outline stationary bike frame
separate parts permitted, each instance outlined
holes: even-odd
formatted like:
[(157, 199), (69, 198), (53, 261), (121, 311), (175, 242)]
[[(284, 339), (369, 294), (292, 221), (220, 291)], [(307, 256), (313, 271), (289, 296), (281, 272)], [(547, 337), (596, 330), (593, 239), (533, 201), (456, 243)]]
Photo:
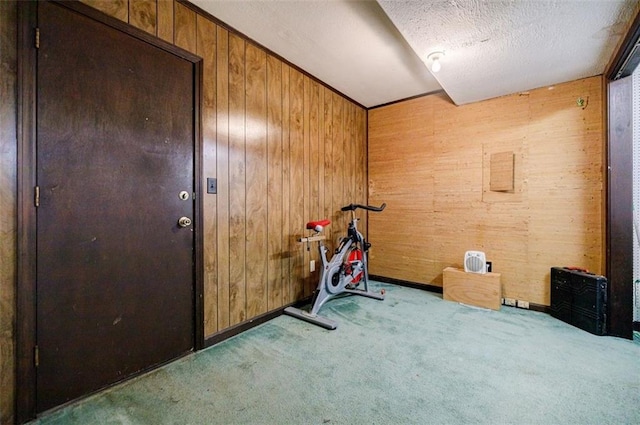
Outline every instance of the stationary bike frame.
[[(379, 294), (368, 290), (368, 251), (370, 245), (356, 227), (359, 220), (355, 215), (355, 210), (360, 208), (370, 211), (381, 212), (387, 205), (383, 203), (380, 207), (376, 207), (357, 204), (351, 204), (341, 208), (342, 211), (351, 211), (351, 219), (348, 225), (346, 236), (342, 238), (332, 258), (328, 261), (327, 256), (328, 249), (324, 244), (325, 236), (321, 234), (326, 226), (330, 224), (329, 220), (312, 221), (306, 224), (307, 229), (316, 231), (313, 235), (299, 239), (300, 242), (306, 243), (308, 250), (310, 242), (318, 242), (318, 248), (322, 264), (318, 285), (314, 293), (311, 305), (307, 311), (293, 307), (286, 308), (285, 313), (295, 317), (326, 328), (332, 330), (337, 328), (337, 322), (318, 315), (319, 311), (326, 302), (339, 295), (346, 294), (358, 295), (380, 300), (384, 300), (384, 289)], [(362, 288), (358, 288), (362, 282)]]

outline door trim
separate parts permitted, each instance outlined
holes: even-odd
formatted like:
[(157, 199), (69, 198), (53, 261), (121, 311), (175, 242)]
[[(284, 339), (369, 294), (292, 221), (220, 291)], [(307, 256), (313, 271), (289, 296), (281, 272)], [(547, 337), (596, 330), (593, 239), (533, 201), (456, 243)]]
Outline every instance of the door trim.
[(633, 252), (633, 179), (632, 148), (633, 144), (632, 127), (632, 86), (631, 75), (620, 79), (607, 82), (606, 89), (608, 108), (607, 168), (606, 237), (606, 275), (609, 279), (607, 331), (609, 335), (633, 339), (633, 256), (628, 254)]
[[(18, 2), (18, 76), (17, 159), (18, 163), (17, 182), (17, 265), (16, 312), (16, 380), (15, 410), (17, 423), (22, 423), (36, 417), (36, 370), (35, 366), (36, 322), (36, 213), (34, 201), (34, 193), (36, 181), (36, 72), (37, 56), (35, 46), (35, 29), (37, 25), (37, 2)], [(55, 3), (127, 34), (193, 63), (194, 93), (194, 188), (195, 194), (194, 217), (194, 323), (194, 350), (204, 349), (204, 298), (202, 176), (202, 162), (203, 158), (201, 109), (202, 102), (203, 63), (201, 58), (81, 3), (53, 1)]]

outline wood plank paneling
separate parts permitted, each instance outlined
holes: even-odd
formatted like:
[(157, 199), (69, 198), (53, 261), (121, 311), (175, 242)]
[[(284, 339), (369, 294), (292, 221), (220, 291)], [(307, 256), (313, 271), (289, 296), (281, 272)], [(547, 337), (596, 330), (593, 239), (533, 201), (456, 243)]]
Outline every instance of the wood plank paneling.
[[(320, 87), (315, 81), (308, 79), (308, 114), (309, 118), (308, 122), (309, 144), (309, 184), (308, 193), (306, 196), (309, 200), (309, 204), (305, 221), (316, 220), (322, 219), (321, 214), (320, 192), (323, 190), (320, 181), (320, 175), (324, 174), (321, 168), (320, 145), (320, 114), (321, 108), (319, 95)], [(308, 255), (307, 260), (307, 282), (305, 286), (305, 294), (311, 295), (316, 287), (319, 279), (321, 267), (320, 257), (318, 251), (314, 245), (311, 250), (307, 251)], [(316, 262), (315, 271), (311, 273), (310, 262), (312, 260)]]
[[(204, 79), (202, 87), (202, 106), (201, 110), (202, 118), (203, 160), (203, 184), (206, 188), (206, 177), (216, 177), (217, 171), (217, 152), (216, 135), (217, 131), (216, 102), (216, 79), (210, 76), (215, 76), (217, 69), (216, 46), (217, 26), (209, 20), (197, 15), (197, 54), (203, 58), (203, 74), (210, 77)], [(216, 243), (217, 239), (217, 223), (214, 215), (205, 215), (204, 220), (204, 251), (203, 255), (204, 267), (204, 298), (205, 336), (216, 332), (218, 328), (218, 280)], [(217, 197), (210, 194), (204, 194), (202, 199), (203, 211), (217, 211)]]
[[(310, 145), (311, 141), (310, 128), (310, 92), (310, 80), (308, 76), (304, 76), (303, 81), (303, 137), (304, 141), (303, 154), (303, 211), (302, 218), (305, 223), (309, 221), (310, 207), (311, 201), (310, 196), (310, 180), (311, 176), (310, 163)], [(302, 290), (304, 296), (309, 296), (312, 291), (312, 287), (311, 276), (309, 272), (310, 268), (309, 264), (311, 256), (311, 250), (302, 249), (303, 257), (303, 265), (304, 269), (303, 278), (303, 286)]]
[(156, 0), (129, 0), (129, 23), (134, 26), (147, 32), (153, 35), (157, 35), (157, 7)]
[[(366, 111), (356, 107), (356, 113), (354, 125), (356, 128), (356, 137), (355, 144), (356, 152), (355, 181), (356, 187), (355, 200), (368, 200), (367, 181), (368, 181), (367, 166), (367, 138), (366, 115)], [(368, 213), (362, 213), (359, 228), (362, 234), (368, 239)], [(360, 171), (365, 169), (365, 172)]]
[(118, 19), (127, 23), (129, 19), (129, 13), (128, 0), (80, 0), (81, 2), (86, 4), (110, 16)]
[(246, 310), (246, 182), (245, 109), (245, 40), (235, 35), (229, 33), (229, 179), (229, 228), (230, 274), (230, 326), (239, 323), (247, 319)]
[[(227, 30), (217, 26), (217, 72), (215, 76), (205, 74), (205, 78), (215, 79), (217, 88), (216, 92), (217, 140), (216, 158), (217, 170), (217, 184), (216, 207), (215, 218), (217, 234), (217, 290), (218, 316), (217, 320), (218, 328), (209, 332), (213, 332), (231, 326), (230, 303), (230, 202), (229, 165), (230, 161), (229, 132), (229, 35)], [(205, 221), (209, 215), (209, 211), (204, 210)], [(205, 303), (213, 300), (205, 299)]]
[(267, 58), (267, 149), (268, 161), (267, 194), (267, 228), (268, 250), (267, 256), (268, 266), (267, 288), (268, 300), (267, 310), (272, 310), (284, 305), (284, 293), (283, 286), (284, 282), (283, 267), (283, 187), (283, 157), (282, 106), (283, 102), (282, 83), (282, 62), (270, 55)]
[(327, 238), (326, 243), (330, 253), (336, 248), (335, 243), (334, 230), (337, 224), (333, 216), (333, 129), (333, 94), (329, 89), (323, 89), (324, 95), (323, 103), (324, 131), (324, 143), (322, 143), (324, 150), (324, 182), (323, 186), (324, 198), (323, 219), (328, 219), (332, 221), (331, 225), (325, 228), (324, 232)]
[(165, 41), (172, 43), (174, 42), (174, 0), (157, 0), (157, 36)]
[[(325, 217), (324, 209), (325, 203), (325, 162), (326, 148), (325, 125), (325, 88), (319, 85), (318, 88), (318, 169), (318, 210), (317, 214), (318, 219), (324, 219)], [(364, 113), (367, 113), (363, 110)]]
[(267, 241), (268, 226), (267, 205), (266, 199), (268, 178), (267, 121), (266, 53), (252, 44), (246, 43), (246, 89), (245, 93), (246, 117), (246, 187), (246, 273), (247, 317), (254, 317), (267, 311), (268, 298), (267, 289), (268, 246)]
[(345, 105), (345, 171), (345, 184), (346, 190), (345, 197), (350, 204), (355, 198), (356, 166), (356, 147), (354, 122), (355, 116), (355, 106), (347, 102)]
[(291, 254), (290, 261), (291, 287), (290, 302), (304, 297), (304, 283), (305, 273), (304, 255), (305, 251), (297, 239), (303, 234), (306, 221), (304, 206), (305, 206), (304, 157), (305, 150), (304, 141), (304, 75), (296, 70), (290, 68), (289, 77), (289, 135), (290, 163), (289, 167), (290, 175), (289, 223), (290, 227), (289, 234)]
[(175, 45), (184, 49), (192, 53), (196, 53), (197, 42), (196, 13), (181, 3), (175, 2), (174, 5), (174, 35)]
[(334, 243), (337, 238), (345, 233), (344, 231), (346, 222), (344, 217), (348, 215), (344, 213), (340, 210), (344, 201), (346, 189), (344, 186), (345, 165), (344, 126), (345, 121), (344, 112), (344, 102), (340, 96), (333, 94), (333, 127), (331, 164), (332, 186), (332, 203), (331, 216)]
[[(593, 77), (529, 92), (457, 107), (442, 95), (427, 96), (369, 111), (369, 196), (372, 203), (388, 202), (384, 213), (369, 215), (369, 229), (373, 248), (371, 270), (374, 274), (426, 284), (441, 285), (443, 267), (461, 267), (465, 250), (485, 250), (495, 272), (502, 273), (504, 296), (543, 305), (549, 305), (549, 271), (552, 266), (579, 265), (601, 274), (602, 254), (603, 126), (601, 77)], [(489, 177), (490, 162), (482, 159), (503, 151), (515, 151), (514, 192), (492, 193), (502, 198), (483, 198), (483, 180)], [(577, 97), (589, 99), (586, 108), (576, 107)]]
[(17, 250), (16, 232), (17, 200), (17, 177), (16, 173), (17, 151), (16, 117), (17, 111), (16, 87), (17, 69), (17, 36), (16, 29), (17, 11), (15, 2), (0, 2), (0, 75), (0, 148), (0, 350), (0, 411), (0, 423), (9, 424), (14, 422), (15, 384), (15, 334), (14, 330), (16, 298), (15, 291)]
[(290, 207), (291, 197), (291, 163), (290, 122), (290, 72), (291, 68), (286, 64), (282, 64), (282, 118), (283, 167), (282, 172), (283, 184), (282, 188), (283, 204), (282, 239), (283, 247), (282, 265), (283, 271), (283, 300), (284, 304), (290, 303), (294, 300), (292, 284), (291, 261), (293, 254), (298, 248), (297, 243), (291, 238), (291, 211)]

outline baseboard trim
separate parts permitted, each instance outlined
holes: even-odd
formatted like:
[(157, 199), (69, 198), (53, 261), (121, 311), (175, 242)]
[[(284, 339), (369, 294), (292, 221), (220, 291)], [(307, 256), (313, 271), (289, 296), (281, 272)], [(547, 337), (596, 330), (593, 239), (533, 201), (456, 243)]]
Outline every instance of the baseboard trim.
[[(410, 287), (411, 288), (425, 290), (431, 292), (443, 294), (443, 288), (438, 286), (413, 282), (399, 279), (391, 278), (383, 276), (375, 275), (369, 275), (370, 279), (386, 283), (394, 284), (400, 286)], [(529, 303), (529, 310), (546, 313), (550, 313), (550, 307), (545, 305), (537, 304), (533, 303)], [(634, 322), (639, 325), (640, 325), (640, 322)]]
[(392, 278), (376, 275), (368, 275), (371, 280), (381, 281), (379, 282), (394, 284), (400, 286), (410, 287), (411, 288), (425, 290), (431, 292), (438, 293), (442, 294), (443, 290), (442, 287), (437, 286), (433, 285), (414, 282)]
[[(284, 309), (290, 306), (300, 307), (310, 302), (311, 296), (304, 299), (263, 314), (244, 322), (238, 324), (205, 338), (204, 344), (204, 348), (207, 348), (259, 325), (279, 316), (284, 314)], [(376, 275), (370, 275), (369, 279), (381, 282), (442, 294), (443, 288), (438, 286), (414, 282), (382, 276)], [(529, 310), (546, 313), (550, 313), (550, 307), (545, 305), (530, 303)], [(640, 322), (633, 322), (633, 329), (640, 332)]]
[(545, 313), (550, 314), (550, 307), (545, 305), (537, 304), (533, 303), (529, 303), (529, 309), (533, 311), (541, 312)]
[[(235, 325), (205, 338), (204, 343), (204, 348), (210, 347), (232, 337), (284, 314), (284, 309), (290, 306), (301, 307), (307, 304), (311, 301), (311, 296), (299, 301), (284, 306)], [(427, 284), (423, 284), (375, 275), (371, 275), (368, 277), (372, 280), (423, 290), (436, 293), (442, 293), (442, 287)]]
[(246, 321), (225, 329), (208, 337), (205, 338), (204, 344), (204, 348), (207, 348), (239, 334), (264, 323), (281, 315), (284, 314), (284, 309), (290, 306), (300, 307), (310, 302), (311, 296), (294, 303), (289, 304), (279, 308), (260, 315)]

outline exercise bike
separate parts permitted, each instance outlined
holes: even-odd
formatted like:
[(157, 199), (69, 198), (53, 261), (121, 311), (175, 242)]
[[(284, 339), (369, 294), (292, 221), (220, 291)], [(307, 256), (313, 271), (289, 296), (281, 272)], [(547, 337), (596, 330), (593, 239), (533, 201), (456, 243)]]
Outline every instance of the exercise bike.
[(357, 229), (357, 223), (359, 219), (355, 215), (355, 209), (361, 209), (377, 212), (383, 211), (387, 204), (383, 203), (380, 207), (352, 204), (342, 207), (341, 211), (351, 211), (351, 219), (348, 225), (347, 236), (342, 238), (331, 260), (327, 260), (328, 249), (323, 242), (326, 238), (322, 233), (325, 227), (332, 223), (329, 219), (307, 222), (306, 229), (315, 231), (311, 236), (300, 238), (299, 242), (307, 243), (307, 251), (311, 242), (318, 242), (318, 248), (322, 264), (322, 268), (318, 285), (314, 292), (311, 304), (308, 310), (292, 307), (288, 307), (283, 311), (289, 315), (331, 330), (337, 329), (337, 322), (318, 315), (319, 310), (326, 302), (339, 295), (350, 294), (363, 296), (383, 301), (385, 294), (384, 288), (379, 293), (368, 291), (368, 272), (367, 261), (370, 244)]

